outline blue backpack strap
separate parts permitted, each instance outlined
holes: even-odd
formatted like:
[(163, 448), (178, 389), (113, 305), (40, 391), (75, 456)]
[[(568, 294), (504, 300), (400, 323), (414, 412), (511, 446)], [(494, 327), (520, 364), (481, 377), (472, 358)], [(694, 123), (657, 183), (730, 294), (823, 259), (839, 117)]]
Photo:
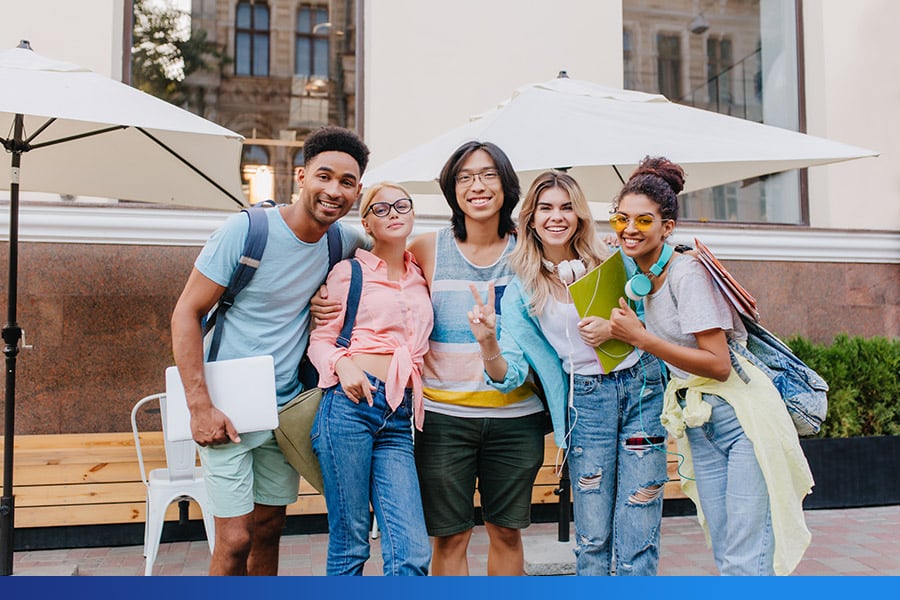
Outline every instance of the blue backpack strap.
[(326, 234), (328, 247), (329, 262), (328, 273), (342, 258), (342, 244), (340, 223), (334, 222), (328, 229)]
[(362, 290), (362, 274), (361, 267), (357, 259), (354, 258), (350, 260), (351, 268), (351, 277), (347, 300), (347, 307), (343, 325), (340, 333), (336, 341), (336, 345), (341, 347), (348, 348), (350, 344), (350, 340), (353, 328), (355, 324), (357, 314)]
[[(326, 233), (328, 252), (328, 269), (327, 274), (343, 258), (342, 253), (343, 244), (340, 224), (336, 221), (328, 228)], [(298, 377), (304, 388), (308, 390), (317, 385), (318, 379), (318, 374), (309, 360), (305, 349), (298, 367)], [(349, 344), (349, 340), (354, 322), (351, 320), (349, 330), (346, 331), (347, 346)], [(344, 330), (347, 329), (346, 322), (340, 335), (344, 335)]]
[[(260, 206), (241, 210), (249, 217), (249, 230), (241, 256), (226, 289), (221, 296), (216, 307), (205, 321), (203, 331), (204, 335), (219, 321), (223, 319), (225, 314), (233, 304), (236, 297), (250, 281), (258, 268), (266, 246), (268, 230), (268, 218), (265, 213), (265, 208)], [(216, 361), (221, 339), (222, 327), (215, 327), (209, 349), (208, 361)]]

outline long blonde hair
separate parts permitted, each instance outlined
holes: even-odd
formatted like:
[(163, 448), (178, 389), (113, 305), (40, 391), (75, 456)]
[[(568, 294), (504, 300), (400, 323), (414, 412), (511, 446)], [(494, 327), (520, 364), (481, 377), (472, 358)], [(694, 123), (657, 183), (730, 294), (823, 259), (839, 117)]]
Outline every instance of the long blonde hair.
[(601, 252), (601, 244), (587, 200), (576, 180), (564, 172), (551, 170), (540, 174), (532, 183), (523, 201), (519, 215), (517, 244), (509, 259), (510, 266), (521, 280), (526, 291), (533, 295), (528, 309), (532, 315), (540, 315), (552, 294), (554, 279), (559, 276), (543, 267), (544, 256), (543, 245), (533, 227), (533, 219), (540, 196), (548, 189), (559, 188), (568, 195), (577, 219), (576, 231), (570, 242), (576, 256), (583, 260), (588, 270), (598, 265), (605, 257)]

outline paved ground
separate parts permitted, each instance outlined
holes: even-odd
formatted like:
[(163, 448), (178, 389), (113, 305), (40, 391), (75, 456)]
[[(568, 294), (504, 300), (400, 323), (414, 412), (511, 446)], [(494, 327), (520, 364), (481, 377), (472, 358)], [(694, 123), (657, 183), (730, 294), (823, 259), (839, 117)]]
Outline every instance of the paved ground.
[[(811, 545), (795, 573), (804, 576), (835, 575), (871, 576), (900, 576), (900, 505), (874, 508), (806, 511), (807, 522), (813, 536)], [(144, 562), (141, 546), (19, 552), (14, 555), (14, 575), (53, 575), (126, 576), (143, 574)], [(664, 517), (663, 522), (659, 575), (694, 576), (717, 574), (709, 551), (695, 517)], [(324, 575), (327, 534), (285, 536), (282, 542), (280, 575)], [(209, 563), (209, 551), (205, 541), (162, 544), (154, 569), (154, 575), (206, 575)], [(544, 563), (547, 554), (568, 559), (568, 545), (557, 542), (558, 528), (555, 523), (533, 524), (526, 532), (526, 561), (533, 566)], [(470, 548), (470, 571), (472, 575), (486, 575), (487, 536), (483, 527), (476, 527)], [(375, 540), (372, 545), (372, 558), (366, 566), (366, 575), (381, 575), (380, 544)]]

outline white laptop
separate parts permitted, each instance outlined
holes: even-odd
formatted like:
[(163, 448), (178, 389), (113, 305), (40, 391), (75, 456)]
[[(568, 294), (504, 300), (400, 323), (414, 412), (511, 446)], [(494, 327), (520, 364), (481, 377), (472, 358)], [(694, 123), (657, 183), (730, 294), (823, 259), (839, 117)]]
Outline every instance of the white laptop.
[[(228, 417), (239, 433), (276, 429), (278, 422), (273, 356), (266, 355), (254, 357), (208, 362), (204, 367), (206, 381), (213, 404)], [(192, 440), (190, 420), (184, 389), (177, 367), (173, 366), (166, 369), (166, 437), (168, 441)]]

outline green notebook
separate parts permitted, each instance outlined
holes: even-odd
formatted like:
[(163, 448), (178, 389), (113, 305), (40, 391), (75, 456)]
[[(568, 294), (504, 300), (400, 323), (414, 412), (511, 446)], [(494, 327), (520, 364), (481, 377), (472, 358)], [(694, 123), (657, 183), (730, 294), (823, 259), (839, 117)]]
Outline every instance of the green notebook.
[[(598, 316), (608, 320), (613, 308), (619, 307), (619, 298), (624, 296), (624, 289), (627, 279), (626, 271), (621, 252), (617, 251), (599, 265), (568, 287), (576, 308), (581, 318), (588, 316)], [(612, 339), (603, 343), (595, 349), (602, 366), (604, 373), (609, 373), (632, 352), (633, 346), (620, 340)]]

